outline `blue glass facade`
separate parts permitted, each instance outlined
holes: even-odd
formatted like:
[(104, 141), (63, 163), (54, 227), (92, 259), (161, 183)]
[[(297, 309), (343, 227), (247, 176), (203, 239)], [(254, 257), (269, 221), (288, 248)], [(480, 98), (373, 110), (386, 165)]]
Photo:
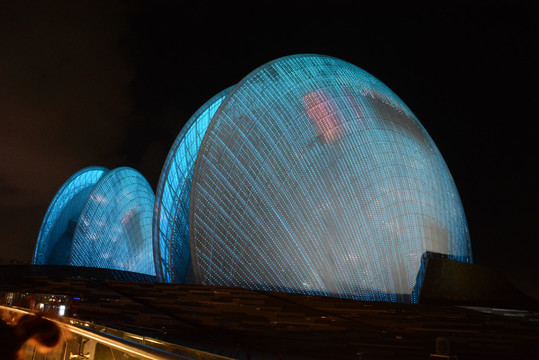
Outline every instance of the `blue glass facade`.
[(102, 167), (89, 167), (79, 171), (66, 181), (57, 193), (49, 206), (41, 226), (34, 254), (33, 263), (37, 265), (68, 265), (74, 229), (85, 202), (95, 185), (109, 170)]
[(43, 265), (70, 265), (124, 270), (155, 275), (155, 267), (153, 259), (151, 232), (152, 216), (155, 197), (150, 186), (141, 174), (130, 168), (119, 168), (112, 171), (99, 167), (92, 167), (81, 170), (71, 177), (58, 192), (50, 205), (43, 222), (36, 247), (33, 263)]
[(154, 275), (162, 282), (188, 282), (382, 301), (416, 300), (424, 269), (420, 267), (422, 254), (435, 253), (466, 262), (472, 262), (470, 241), (464, 212), (453, 179), (435, 144), (410, 109), (380, 81), (360, 68), (339, 59), (317, 55), (297, 55), (277, 59), (254, 70), (233, 87), (222, 91), (204, 104), (188, 121), (174, 142), (163, 167), (155, 198), (150, 186), (141, 174), (130, 168), (115, 169), (85, 168), (67, 181), (51, 203), (41, 229), (34, 257), (34, 264), (64, 264), (124, 270)]
[(158, 279), (164, 282), (174, 282), (181, 283), (187, 280), (192, 280), (192, 269), (189, 242), (189, 200), (192, 175), (200, 144), (212, 117), (230, 89), (226, 89), (209, 100), (190, 118), (177, 137), (168, 155), (160, 177), (156, 195), (153, 226), (154, 257), (156, 262), (156, 268)]
[(71, 250), (70, 265), (96, 267), (129, 271), (155, 275), (155, 267), (152, 254), (152, 217), (155, 198), (153, 191), (144, 177), (134, 169), (123, 167), (114, 170), (105, 175), (95, 186), (82, 209), (73, 238), (73, 245)]
[(339, 59), (316, 55), (299, 55), (278, 59), (260, 67), (247, 76), (231, 90), (215, 114), (201, 143), (193, 174), (190, 201), (189, 235), (195, 279), (200, 283), (333, 296), (370, 300), (399, 301), (401, 294), (410, 294), (414, 286), (422, 254), (426, 251), (449, 254), (471, 262), (471, 249), (465, 216), (455, 185), (444, 161), (433, 141), (408, 107), (379, 80), (357, 67)]

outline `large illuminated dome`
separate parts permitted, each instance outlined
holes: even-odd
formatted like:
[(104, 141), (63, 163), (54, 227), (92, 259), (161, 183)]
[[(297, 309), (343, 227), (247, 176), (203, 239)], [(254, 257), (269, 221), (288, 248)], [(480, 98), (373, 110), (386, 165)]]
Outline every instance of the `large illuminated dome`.
[(213, 116), (199, 148), (193, 171), (189, 204), (189, 242), (182, 237), (177, 249), (189, 246), (195, 281), (201, 283), (375, 300), (398, 301), (400, 294), (410, 294), (416, 281), (422, 254), (427, 251), (446, 254), (471, 262), (470, 242), (464, 212), (453, 180), (441, 155), (432, 140), (408, 107), (379, 80), (356, 66), (335, 58), (316, 55), (300, 55), (278, 59), (256, 69), (231, 89)]
[(130, 271), (155, 275), (151, 236), (152, 216), (155, 197), (150, 186), (142, 175), (133, 169), (124, 167), (112, 171), (99, 167), (91, 167), (82, 170), (71, 177), (58, 192), (49, 207), (41, 228), (34, 256), (33, 264), (87, 266)]

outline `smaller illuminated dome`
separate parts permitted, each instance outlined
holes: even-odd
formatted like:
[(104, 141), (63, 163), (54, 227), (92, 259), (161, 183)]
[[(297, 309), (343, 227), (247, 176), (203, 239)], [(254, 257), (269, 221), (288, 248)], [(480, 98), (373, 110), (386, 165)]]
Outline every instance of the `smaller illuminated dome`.
[(124, 167), (113, 170), (103, 177), (94, 188), (85, 204), (80, 216), (74, 235), (70, 261), (72, 265), (96, 267), (123, 270), (155, 275), (151, 237), (151, 229), (153, 208), (155, 197), (150, 186), (144, 177), (134, 169)]
[(80, 171), (66, 182), (54, 199), (44, 220), (34, 258), (34, 264), (47, 264), (68, 265), (114, 269), (155, 275), (152, 245), (152, 216), (155, 197), (150, 186), (144, 177), (134, 169), (122, 167), (112, 171), (102, 168), (88, 168)]
[(76, 173), (67, 180), (56, 194), (47, 211), (40, 230), (34, 256), (33, 263), (39, 265), (49, 264), (52, 265), (68, 265), (74, 230), (80, 214), (88, 196), (97, 183), (109, 170), (102, 167), (87, 167)]

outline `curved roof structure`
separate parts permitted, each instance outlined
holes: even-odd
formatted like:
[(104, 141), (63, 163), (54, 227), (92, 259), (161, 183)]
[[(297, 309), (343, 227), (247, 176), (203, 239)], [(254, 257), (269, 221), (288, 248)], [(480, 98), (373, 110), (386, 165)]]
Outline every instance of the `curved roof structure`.
[(380, 81), (360, 68), (339, 59), (317, 55), (298, 55), (277, 59), (256, 69), (235, 86), (226, 97), (215, 114), (201, 143), (192, 178), (189, 217), (190, 248), (196, 282), (204, 284), (226, 285), (371, 300), (398, 301), (400, 294), (410, 294), (418, 273), (421, 255), (426, 251), (448, 254), (471, 260), (471, 251), (465, 215), (455, 185), (442, 157), (431, 138), (408, 107)]
[(95, 167), (82, 170), (69, 179), (56, 195), (45, 216), (34, 255), (34, 264), (62, 264), (123, 270), (153, 275), (163, 282), (188, 282), (382, 301), (415, 301), (424, 271), (420, 266), (422, 254), (434, 254), (466, 262), (472, 262), (470, 241), (465, 216), (455, 184), (441, 155), (429, 135), (408, 107), (378, 79), (354, 65), (332, 57), (306, 54), (280, 58), (255, 69), (236, 85), (214, 96), (191, 117), (174, 142), (161, 173), (156, 196), (143, 176), (131, 168), (108, 169)]
[(152, 246), (152, 216), (155, 197), (150, 186), (144, 177), (134, 169), (126, 167), (120, 167), (106, 174), (94, 187), (83, 207), (74, 233), (70, 259), (70, 265), (96, 267), (129, 271), (155, 275)]
[(192, 278), (192, 270), (189, 243), (189, 199), (193, 169), (199, 148), (207, 128), (215, 112), (230, 90), (230, 88), (219, 93), (209, 100), (190, 118), (177, 137), (167, 157), (162, 171), (157, 189), (154, 212), (153, 229), (154, 256), (156, 263), (156, 268), (158, 279), (165, 282), (183, 282), (187, 279)]
[(67, 265), (69, 261), (69, 257), (74, 229), (85, 201), (96, 184), (109, 170), (102, 167), (87, 167), (77, 172), (66, 181), (54, 197), (47, 211), (41, 226), (34, 254), (33, 263), (39, 265), (45, 264), (54, 265)]

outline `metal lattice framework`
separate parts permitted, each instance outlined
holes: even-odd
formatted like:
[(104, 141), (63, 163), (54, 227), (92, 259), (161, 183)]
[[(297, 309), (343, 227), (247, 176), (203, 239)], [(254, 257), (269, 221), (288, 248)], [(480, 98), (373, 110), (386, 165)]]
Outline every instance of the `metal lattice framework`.
[(189, 199), (193, 169), (200, 144), (208, 126), (215, 112), (231, 88), (219, 93), (209, 100), (191, 117), (177, 137), (167, 157), (162, 171), (157, 189), (154, 212), (153, 229), (154, 256), (156, 263), (156, 270), (159, 281), (167, 282), (183, 282), (192, 276), (192, 269), (189, 244), (189, 227), (188, 223), (189, 211)]
[(69, 257), (74, 228), (84, 204), (91, 191), (95, 185), (109, 170), (102, 167), (88, 167), (79, 171), (69, 178), (62, 186), (53, 199), (47, 211), (41, 226), (36, 246), (33, 260), (33, 264), (40, 265), (44, 264), (67, 265), (69, 261)]
[(155, 275), (155, 267), (153, 259), (152, 240), (152, 217), (155, 198), (153, 191), (144, 177), (133, 168), (122, 167), (109, 172), (96, 184), (83, 207), (74, 233), (70, 261), (71, 265), (132, 271), (151, 275)]
[(431, 138), (408, 107), (380, 81), (360, 68), (339, 59), (317, 55), (296, 55), (275, 60), (256, 69), (236, 85), (214, 96), (191, 117), (176, 139), (169, 153), (158, 184), (156, 197), (143, 175), (130, 168), (119, 168), (112, 171), (99, 167), (83, 169), (70, 178), (55, 195), (42, 224), (34, 256), (34, 264), (63, 264), (124, 270), (153, 275), (166, 282), (190, 282), (384, 301), (415, 301), (422, 274), (421, 255), (430, 252), (467, 262), (473, 261), (465, 216), (456, 187), (442, 157)]
[(421, 255), (426, 251), (449, 254), (471, 261), (471, 249), (465, 216), (455, 185), (442, 157), (431, 138), (408, 107), (380, 81), (360, 68), (339, 59), (316, 55), (299, 55), (278, 59), (262, 66), (248, 75), (230, 91), (215, 114), (201, 143), (192, 178), (189, 218), (190, 248), (196, 282), (204, 284), (226, 285), (373, 300), (398, 301), (400, 294), (411, 294), (419, 268)]

